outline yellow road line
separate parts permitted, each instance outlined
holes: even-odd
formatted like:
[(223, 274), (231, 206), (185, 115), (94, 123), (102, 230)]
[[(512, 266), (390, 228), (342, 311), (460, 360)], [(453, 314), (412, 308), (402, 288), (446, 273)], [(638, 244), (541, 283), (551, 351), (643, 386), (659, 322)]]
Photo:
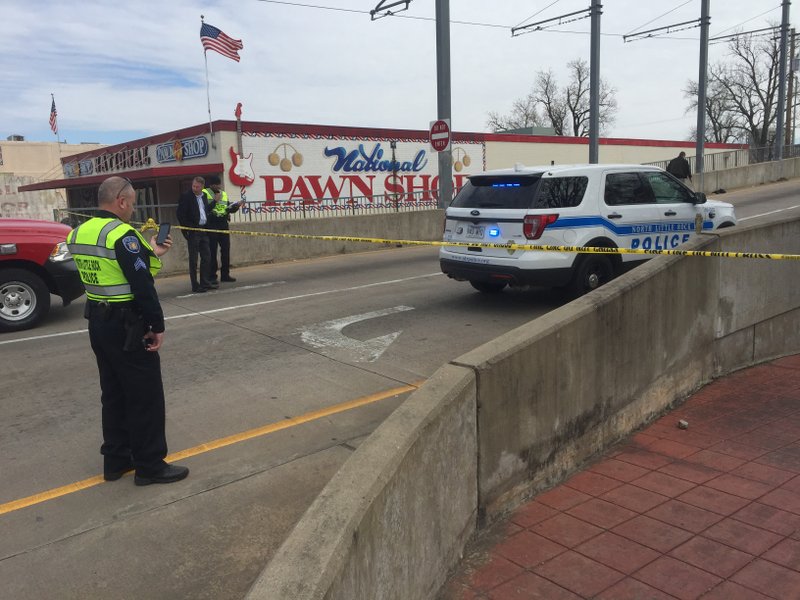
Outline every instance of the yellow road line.
[[(413, 384), (398, 387), (341, 403), (294, 417), (212, 441), (187, 449), (170, 454), (165, 458), (169, 462), (177, 461), (241, 442), (350, 410), (394, 396), (416, 390), (424, 382), (420, 381)], [(93, 477), (6, 503), (0, 505), (0, 515), (8, 513), (38, 504), (104, 483), (103, 475)]]

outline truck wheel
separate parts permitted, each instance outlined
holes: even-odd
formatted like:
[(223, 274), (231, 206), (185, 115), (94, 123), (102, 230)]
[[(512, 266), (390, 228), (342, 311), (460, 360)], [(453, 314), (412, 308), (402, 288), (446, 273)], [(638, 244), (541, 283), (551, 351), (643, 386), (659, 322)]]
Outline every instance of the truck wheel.
[(496, 293), (500, 292), (508, 285), (504, 282), (494, 282), (474, 281), (470, 281), (470, 283), (474, 289), (484, 293)]
[(614, 276), (614, 272), (613, 265), (608, 257), (588, 254), (579, 258), (577, 267), (572, 281), (570, 287), (572, 292), (578, 295), (583, 295), (610, 281)]
[(0, 271), (0, 331), (16, 331), (31, 328), (38, 324), (46, 315), (50, 306), (50, 294), (47, 286), (39, 276), (29, 271), (22, 269), (5, 269)]

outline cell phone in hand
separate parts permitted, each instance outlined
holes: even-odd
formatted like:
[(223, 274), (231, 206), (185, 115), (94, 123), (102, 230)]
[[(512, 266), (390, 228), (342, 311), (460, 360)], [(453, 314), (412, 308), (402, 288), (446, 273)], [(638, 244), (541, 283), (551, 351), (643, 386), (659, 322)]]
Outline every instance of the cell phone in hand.
[(156, 244), (160, 245), (164, 244), (168, 237), (170, 232), (171, 227), (170, 223), (160, 223), (156, 239)]

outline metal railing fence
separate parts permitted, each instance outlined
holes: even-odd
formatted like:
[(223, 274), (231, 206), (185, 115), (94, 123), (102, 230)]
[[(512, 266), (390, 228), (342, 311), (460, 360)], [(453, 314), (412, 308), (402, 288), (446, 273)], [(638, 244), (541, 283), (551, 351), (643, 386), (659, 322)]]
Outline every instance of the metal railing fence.
[[(704, 155), (704, 173), (767, 162), (774, 160), (775, 152), (774, 146), (767, 147), (755, 147), (716, 153), (709, 153)], [(800, 156), (800, 145), (790, 145), (783, 148), (783, 158), (794, 158)], [(665, 169), (672, 158), (664, 160), (642, 163)], [(692, 173), (696, 173), (696, 155), (685, 157), (689, 163)]]

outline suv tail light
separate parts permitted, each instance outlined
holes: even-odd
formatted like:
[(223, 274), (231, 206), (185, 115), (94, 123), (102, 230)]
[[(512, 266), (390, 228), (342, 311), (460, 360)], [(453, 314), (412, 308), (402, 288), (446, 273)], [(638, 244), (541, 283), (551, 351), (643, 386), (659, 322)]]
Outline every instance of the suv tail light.
[(540, 238), (545, 228), (556, 221), (558, 217), (558, 214), (543, 214), (541, 215), (526, 215), (523, 220), (523, 233), (526, 239), (534, 240)]

